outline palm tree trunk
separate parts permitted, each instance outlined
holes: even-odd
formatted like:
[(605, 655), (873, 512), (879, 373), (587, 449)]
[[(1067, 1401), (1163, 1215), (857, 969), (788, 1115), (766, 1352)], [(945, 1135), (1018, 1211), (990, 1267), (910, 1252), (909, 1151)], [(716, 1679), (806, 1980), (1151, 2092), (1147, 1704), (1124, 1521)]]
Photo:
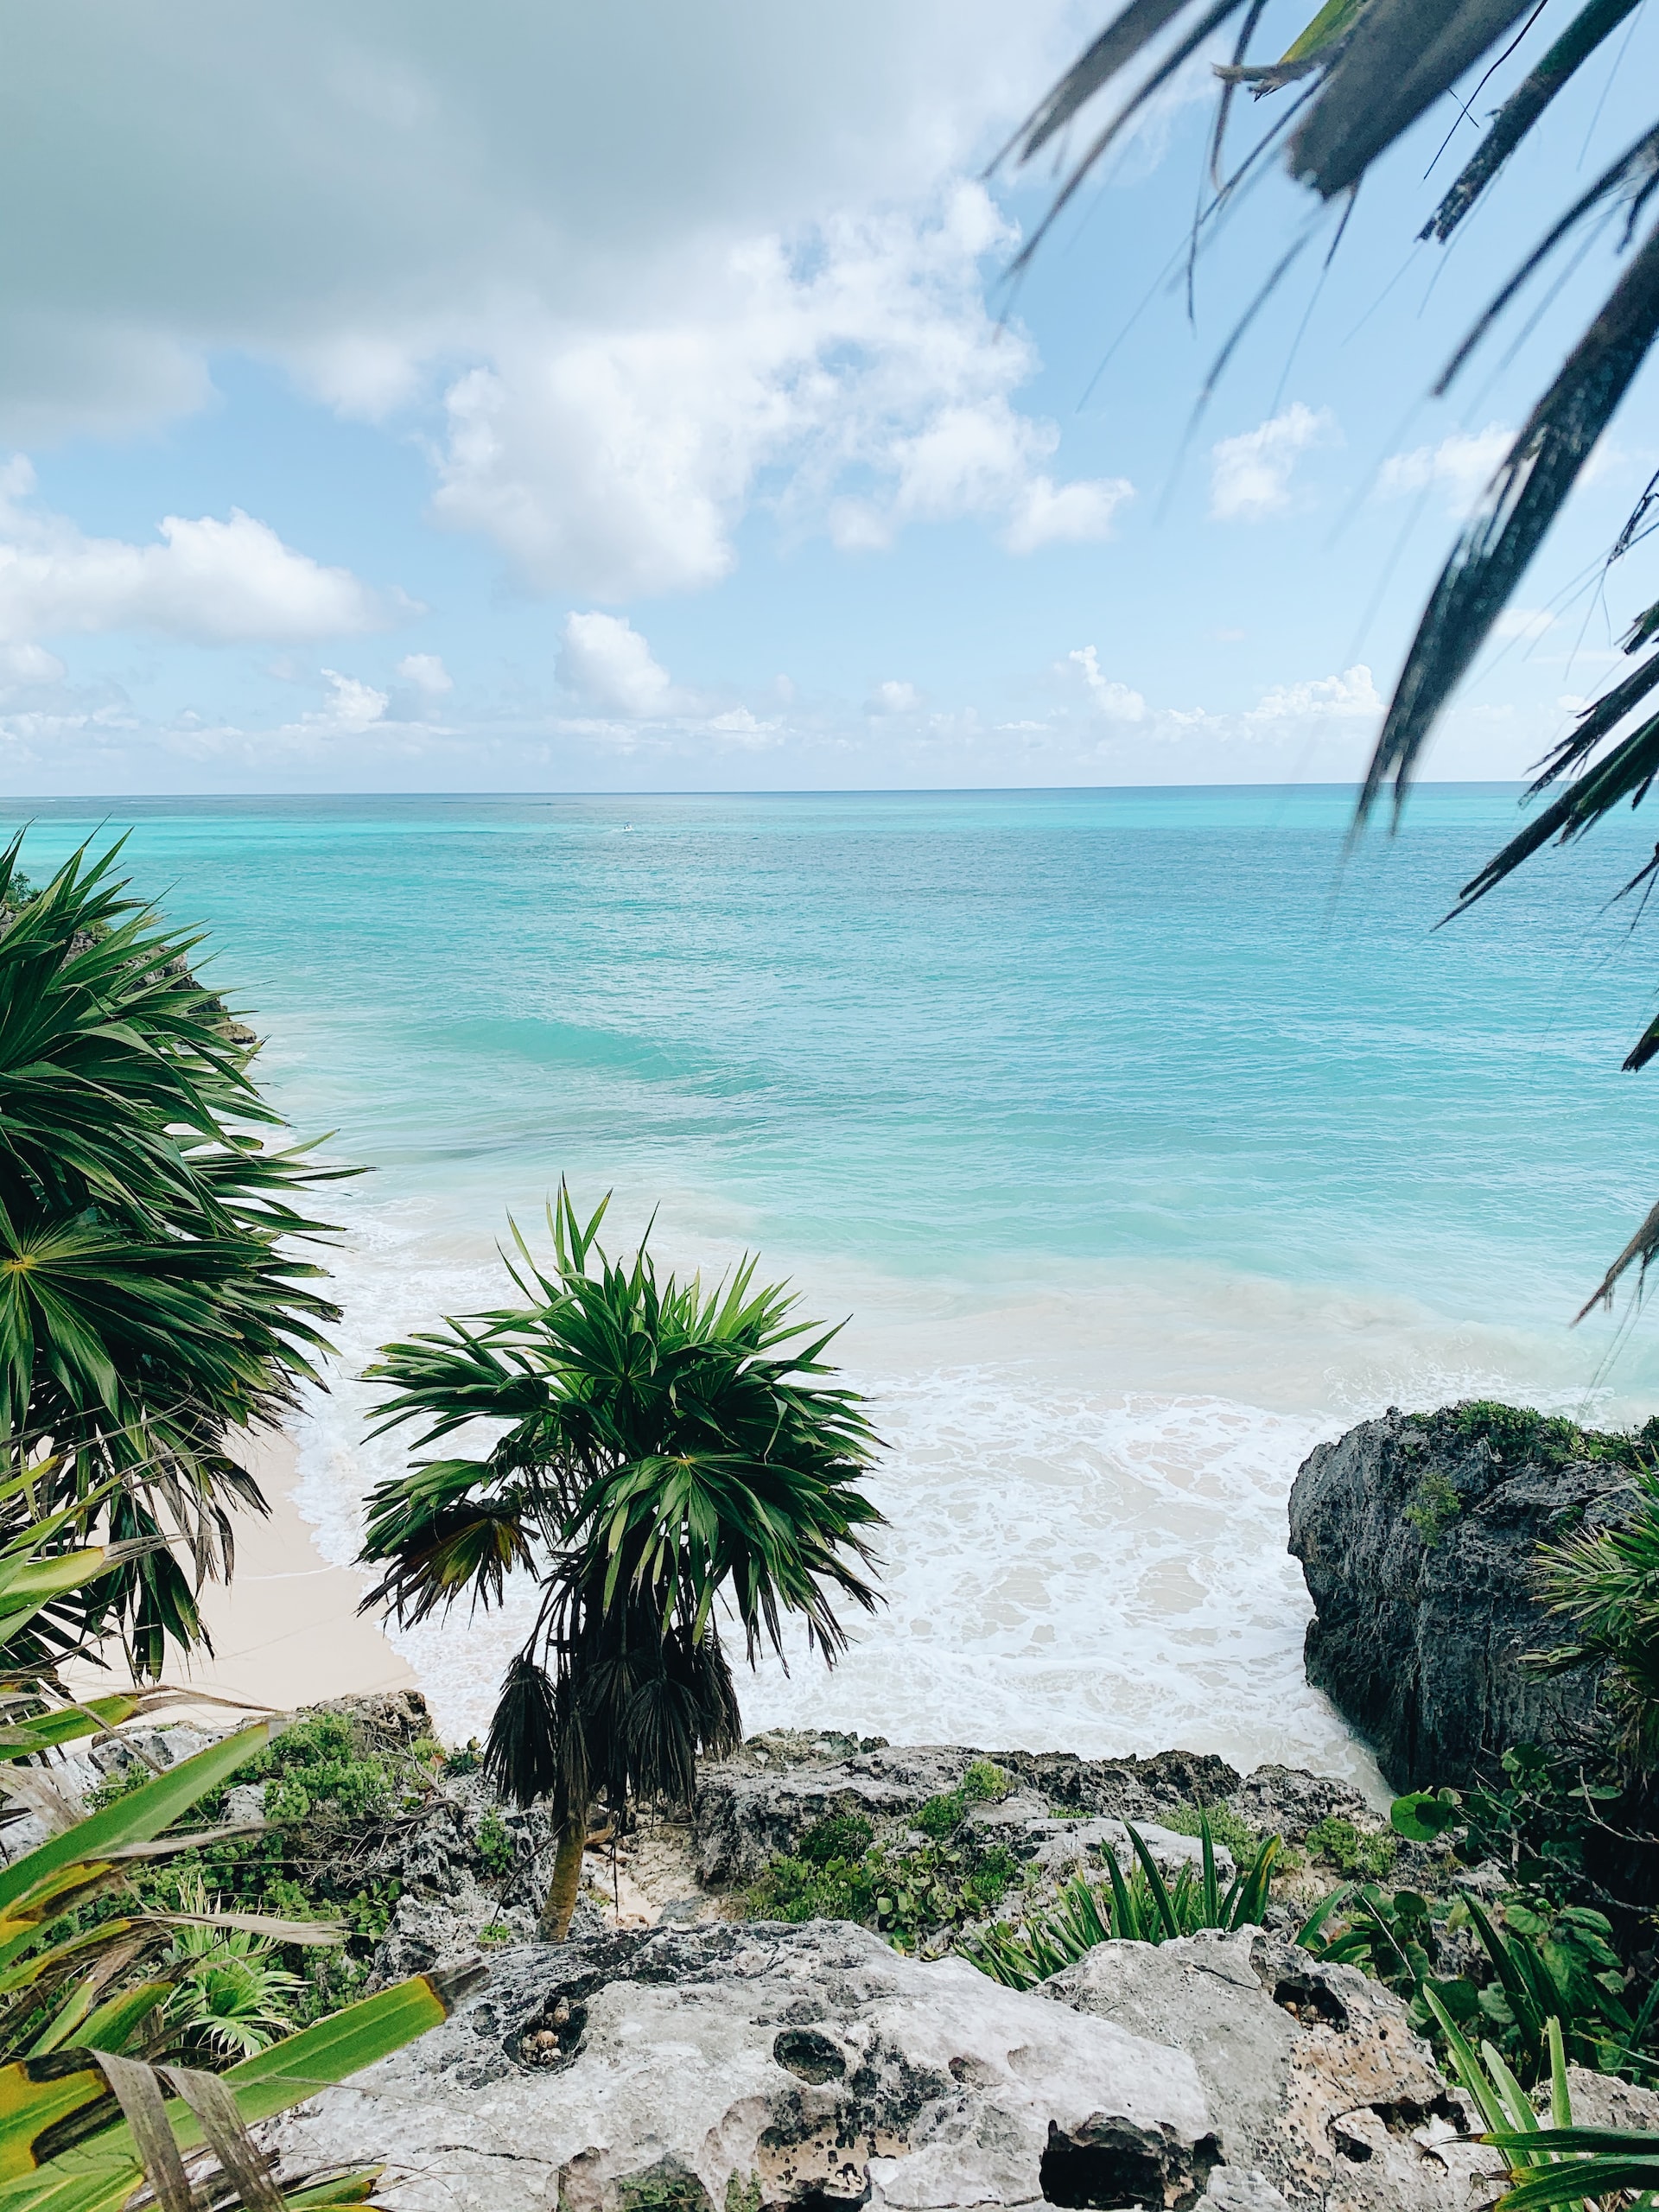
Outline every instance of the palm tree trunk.
[(540, 1916), (538, 1932), (543, 1941), (560, 1943), (566, 1939), (579, 1892), (587, 1834), (588, 1808), (573, 1808), (561, 1834), (551, 1881)]

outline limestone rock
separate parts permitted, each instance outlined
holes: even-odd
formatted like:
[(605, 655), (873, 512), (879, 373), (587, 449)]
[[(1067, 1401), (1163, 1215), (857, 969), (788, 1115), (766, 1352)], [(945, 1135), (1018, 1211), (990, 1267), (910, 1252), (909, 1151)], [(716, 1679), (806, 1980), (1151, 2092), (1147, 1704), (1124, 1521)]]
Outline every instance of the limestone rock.
[[(885, 1746), (846, 1756), (788, 1760), (768, 1751), (760, 1763), (749, 1755), (702, 1770), (693, 1814), (698, 1878), (704, 1885), (747, 1885), (759, 1876), (773, 1853), (793, 1852), (808, 1828), (832, 1812), (861, 1815), (879, 1827), (905, 1821), (931, 1798), (957, 1790), (970, 1766), (988, 1755), (962, 1746)], [(1164, 1828), (1147, 1811), (1217, 1801), (1241, 1782), (1224, 1763), (1185, 1753), (1165, 1754), (1162, 1761), (1039, 1761), (1027, 1753), (993, 1754), (994, 1763), (1019, 1776), (1022, 1766), (1060, 1765), (1071, 1787), (1058, 1802), (1071, 1817), (1055, 1817), (1050, 1796), (1028, 1783), (1001, 1800), (970, 1805), (966, 1818), (983, 1841), (999, 1843), (1062, 1879), (1109, 1847), (1127, 1869), (1135, 1859), (1121, 1815), (1135, 1820), (1160, 1868), (1171, 1874), (1202, 1860), (1199, 1840)], [(1159, 1770), (1155, 1790), (1132, 1770)], [(1217, 1859), (1230, 1878), (1231, 1860), (1220, 1851)], [(1179, 1786), (1164, 1763), (1180, 1766)]]
[(1520, 1743), (1566, 1746), (1582, 1732), (1595, 1710), (1596, 1675), (1586, 1671), (1551, 1677), (1521, 1665), (1523, 1656), (1561, 1643), (1567, 1632), (1535, 1604), (1529, 1582), (1537, 1543), (1576, 1525), (1595, 1527), (1618, 1517), (1627, 1478), (1604, 1465), (1507, 1465), (1482, 1438), (1464, 1436), (1446, 1415), (1409, 1416), (1394, 1410), (1314, 1449), (1300, 1469), (1289, 1501), (1290, 1551), (1300, 1560), (1317, 1615), (1306, 1633), (1306, 1675), (1373, 1743), (1385, 1776), (1396, 1789), (1468, 1783), (1503, 1750)]
[(1043, 1986), (1044, 1996), (1185, 2052), (1199, 2075), (1225, 2163), (1211, 2177), (1207, 2202), (1244, 2212), (1285, 2203), (1330, 2212), (1451, 2212), (1485, 2200), (1502, 2170), (1497, 2156), (1468, 2139), (1469, 2118), (1391, 1993), (1351, 1968), (1323, 1963), (1281, 1939), (1249, 1929), (1230, 1936), (1211, 1932), (1159, 1946), (1113, 1941)]
[(832, 1760), (797, 1764), (741, 1758), (702, 1770), (692, 1812), (699, 1878), (704, 1885), (749, 1884), (756, 1879), (773, 1854), (791, 1852), (805, 1830), (830, 1812), (849, 1812), (885, 1821), (915, 1812), (930, 1798), (956, 1789), (969, 1765), (983, 1754), (959, 1747), (923, 1746), (896, 1750), (885, 1747)]
[(867, 2204), (929, 2212), (962, 2207), (1192, 2203), (1219, 2156), (1193, 2060), (1116, 2024), (998, 1986), (959, 1959), (918, 1963), (849, 1924), (818, 1923), (671, 1929), (501, 1954), (490, 1987), (437, 2031), (347, 2085), (331, 2089), (264, 2132), (288, 2171), (338, 2162), (389, 2161), (377, 2198), (403, 2212), (632, 2211), (797, 2206), (811, 2212)]

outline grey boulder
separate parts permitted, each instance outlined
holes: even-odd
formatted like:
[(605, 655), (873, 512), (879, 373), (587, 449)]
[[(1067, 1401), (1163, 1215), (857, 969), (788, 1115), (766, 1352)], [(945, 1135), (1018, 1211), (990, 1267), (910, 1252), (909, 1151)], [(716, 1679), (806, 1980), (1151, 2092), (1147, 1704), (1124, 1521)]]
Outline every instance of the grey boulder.
[(1629, 1478), (1597, 1462), (1555, 1467), (1505, 1463), (1483, 1438), (1459, 1433), (1452, 1408), (1432, 1416), (1390, 1412), (1314, 1449), (1300, 1470), (1289, 1502), (1290, 1550), (1300, 1560), (1316, 1614), (1306, 1634), (1306, 1675), (1373, 1744), (1384, 1774), (1395, 1789), (1469, 1784), (1512, 1745), (1567, 1748), (1581, 1739), (1596, 1710), (1597, 1677), (1588, 1671), (1550, 1676), (1522, 1662), (1565, 1641), (1567, 1631), (1536, 1603), (1532, 1579), (1538, 1544), (1576, 1526), (1598, 1527), (1621, 1516)]
[(1501, 2171), (1496, 2156), (1469, 2139), (1469, 2117), (1391, 1993), (1349, 1967), (1322, 1964), (1286, 1941), (1249, 1928), (1229, 1936), (1213, 1931), (1158, 1946), (1116, 1942), (1102, 1946), (1043, 1986), (1046, 1997), (1185, 2053), (1197, 2069), (1226, 2165), (1210, 2175), (1206, 2202), (1242, 2212), (1287, 2204), (1332, 2212), (1449, 2212), (1488, 2200)]

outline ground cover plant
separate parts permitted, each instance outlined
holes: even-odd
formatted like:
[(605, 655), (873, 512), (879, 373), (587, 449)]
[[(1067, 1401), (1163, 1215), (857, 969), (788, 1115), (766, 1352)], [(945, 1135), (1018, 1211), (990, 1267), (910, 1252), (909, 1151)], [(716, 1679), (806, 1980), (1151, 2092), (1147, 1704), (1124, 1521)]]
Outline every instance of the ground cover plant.
[(957, 1789), (926, 1800), (904, 1825), (926, 1840), (918, 1846), (901, 1831), (879, 1842), (872, 1821), (853, 1811), (828, 1813), (804, 1831), (793, 1853), (776, 1855), (747, 1897), (746, 1908), (754, 1917), (799, 1922), (818, 1917), (849, 1919), (874, 1929), (901, 1951), (936, 1953), (950, 1945), (955, 1930), (987, 1918), (1023, 1880), (1023, 1868), (1007, 1845), (978, 1833), (968, 1817), (973, 1805), (1000, 1801), (1012, 1786), (1009, 1776), (989, 1760), (972, 1764)]
[(499, 1604), (510, 1573), (534, 1574), (543, 1599), (531, 1637), (507, 1671), (489, 1732), (483, 1766), (496, 1787), (523, 1806), (547, 1796), (562, 1838), (542, 1924), (553, 1941), (567, 1933), (576, 1898), (590, 1808), (601, 1799), (623, 1821), (637, 1799), (690, 1800), (697, 1756), (729, 1754), (741, 1742), (741, 1717), (719, 1615), (728, 1606), (752, 1662), (763, 1644), (782, 1650), (784, 1616), (793, 1615), (827, 1662), (845, 1645), (836, 1602), (873, 1606), (866, 1535), (881, 1518), (861, 1487), (878, 1446), (858, 1395), (836, 1381), (821, 1357), (835, 1334), (799, 1322), (783, 1287), (755, 1287), (752, 1260), (714, 1288), (658, 1274), (646, 1237), (629, 1264), (610, 1260), (597, 1241), (606, 1203), (584, 1224), (563, 1187), (548, 1217), (554, 1257), (544, 1271), (518, 1234), (509, 1272), (524, 1304), (459, 1320), (384, 1348), (369, 1376), (383, 1386), (380, 1429), (416, 1423), (419, 1451), (478, 1420), (497, 1426), (497, 1439), (478, 1456), (422, 1459), (372, 1494), (362, 1559), (382, 1576), (365, 1603), (415, 1622), (465, 1596), (475, 1605)]
[[(404, 1889), (400, 1876), (387, 1870), (431, 1804), (443, 1757), (436, 1742), (372, 1726), (365, 1714), (323, 1712), (302, 1717), (202, 1799), (198, 1811), (206, 1822), (225, 1820), (230, 1788), (264, 1784), (263, 1828), (257, 1834), (206, 1834), (163, 1866), (136, 1872), (131, 1886), (148, 1908), (175, 1910), (186, 1895), (207, 1895), (219, 1908), (282, 1920), (291, 1932), (238, 1954), (208, 1948), (195, 1980), (204, 1998), (216, 1988), (224, 2011), (239, 2001), (261, 2005), (271, 2033), (292, 2032), (359, 1993)], [(513, 1843), (499, 1816), (486, 1816), (479, 1840), (486, 1870), (499, 1879), (512, 1869)], [(94, 1800), (111, 1804), (143, 1782), (143, 1769), (135, 1764), (107, 1782)], [(306, 1923), (325, 1924), (336, 1932), (326, 1949), (305, 1942)]]

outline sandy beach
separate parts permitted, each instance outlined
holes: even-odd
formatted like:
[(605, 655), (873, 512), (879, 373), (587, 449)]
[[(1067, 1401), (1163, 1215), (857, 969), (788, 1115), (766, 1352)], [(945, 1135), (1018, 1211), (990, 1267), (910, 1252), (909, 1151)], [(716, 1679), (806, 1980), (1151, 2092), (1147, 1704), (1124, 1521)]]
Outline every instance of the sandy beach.
[(209, 1584), (201, 1596), (214, 1650), (188, 1667), (173, 1662), (166, 1676), (169, 1683), (255, 1707), (289, 1710), (328, 1698), (415, 1686), (415, 1676), (374, 1621), (356, 1612), (368, 1578), (325, 1562), (293, 1499), (299, 1480), (295, 1446), (285, 1434), (272, 1433), (257, 1440), (245, 1460), (270, 1501), (270, 1517), (238, 1516), (235, 1575), (232, 1585)]

